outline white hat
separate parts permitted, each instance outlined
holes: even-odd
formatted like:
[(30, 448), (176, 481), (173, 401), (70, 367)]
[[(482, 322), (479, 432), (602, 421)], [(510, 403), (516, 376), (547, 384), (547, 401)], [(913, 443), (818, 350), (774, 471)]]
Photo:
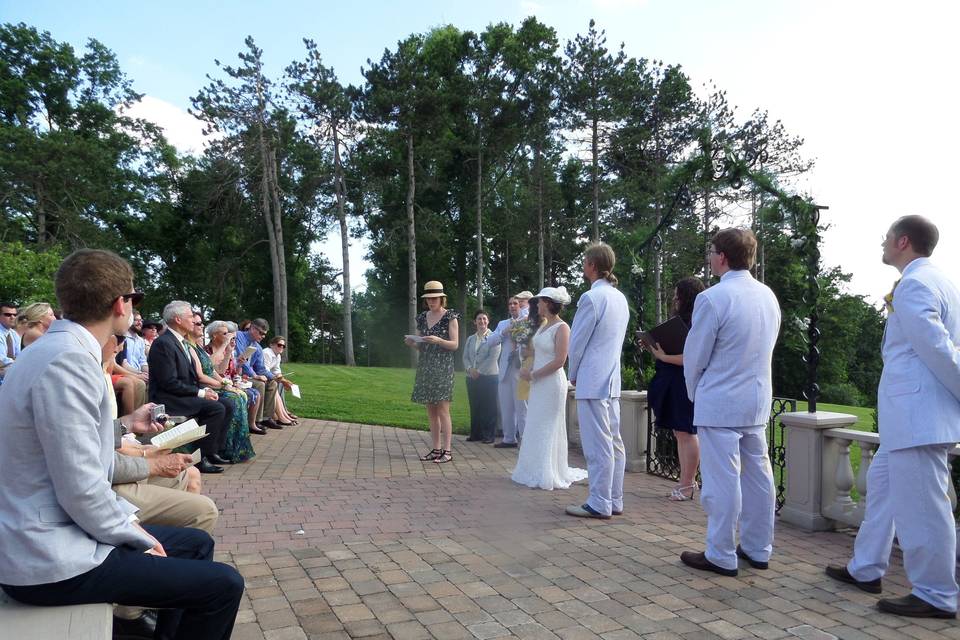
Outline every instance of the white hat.
[(535, 296), (528, 290), (524, 290), (513, 296), (519, 300), (528, 300)]
[(571, 298), (564, 287), (545, 287), (534, 297), (541, 298), (546, 298), (558, 303), (565, 305), (569, 304), (571, 302)]

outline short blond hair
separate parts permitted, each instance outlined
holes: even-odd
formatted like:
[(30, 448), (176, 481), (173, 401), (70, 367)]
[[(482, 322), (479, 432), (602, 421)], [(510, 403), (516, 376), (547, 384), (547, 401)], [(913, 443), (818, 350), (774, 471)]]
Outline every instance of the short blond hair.
[(37, 302), (20, 309), (17, 315), (17, 322), (18, 326), (22, 324), (28, 327), (33, 327), (39, 325), (48, 314), (53, 312), (52, 306), (48, 303), (44, 302)]

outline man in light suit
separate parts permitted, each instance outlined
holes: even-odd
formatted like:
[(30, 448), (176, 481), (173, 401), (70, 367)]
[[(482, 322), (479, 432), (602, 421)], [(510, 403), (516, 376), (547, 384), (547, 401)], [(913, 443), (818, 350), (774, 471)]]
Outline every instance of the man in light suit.
[(888, 566), (895, 533), (902, 551), (905, 571), (913, 588), (911, 594), (901, 598), (879, 599), (878, 608), (884, 612), (911, 617), (956, 618), (958, 589), (955, 573), (956, 536), (948, 492), (951, 481), (948, 452), (960, 438), (960, 290), (929, 259), (940, 237), (937, 228), (922, 216), (905, 216), (893, 223), (882, 244), (884, 263), (896, 267), (902, 275), (888, 299), (888, 316), (882, 347), (884, 365), (878, 389), (879, 448), (868, 471), (865, 517), (855, 541), (853, 557), (846, 566), (828, 565), (826, 574), (870, 593), (882, 592), (881, 579)]
[(54, 288), (65, 319), (54, 322), (45, 336), (25, 350), (0, 390), (0, 566), (0, 587), (11, 597), (27, 604), (47, 606), (106, 603), (164, 609), (157, 616), (158, 637), (226, 640), (231, 634), (243, 589), (243, 579), (232, 567), (212, 561), (214, 542), (208, 533), (195, 529), (138, 525), (135, 507), (111, 490), (113, 457), (124, 429), (139, 433), (156, 432), (161, 426), (150, 422), (150, 403), (115, 422), (112, 417), (109, 387), (101, 366), (101, 352), (110, 335), (121, 334), (131, 325), (133, 305), (144, 295), (133, 290), (133, 272), (127, 261), (107, 251), (83, 249), (68, 256), (58, 269)]
[[(690, 400), (694, 402), (694, 423), (697, 427), (701, 450), (702, 504), (707, 516), (706, 552), (685, 551), (680, 555), (684, 565), (733, 577), (738, 574), (738, 555), (756, 569), (766, 569), (772, 550), (775, 509), (775, 490), (765, 435), (772, 402), (771, 362), (781, 320), (779, 305), (773, 292), (749, 273), (755, 262), (757, 242), (751, 230), (730, 228), (719, 231), (712, 239), (708, 256), (712, 273), (720, 277), (720, 282), (697, 296), (683, 355), (685, 381)], [(736, 546), (735, 532), (739, 522), (741, 544)]]
[(591, 282), (591, 288), (579, 298), (571, 332), (569, 351), (569, 380), (575, 387), (581, 441), (588, 468), (589, 496), (585, 504), (567, 506), (566, 513), (574, 516), (606, 519), (623, 512), (623, 479), (625, 467), (625, 450), (620, 434), (621, 352), (629, 318), (629, 309), (625, 296), (615, 288), (618, 279), (613, 274), (615, 254), (608, 245), (598, 242), (587, 247), (583, 263), (584, 276)]
[(509, 318), (499, 322), (495, 330), (490, 333), (481, 345), (478, 360), (487, 358), (486, 350), (501, 345), (498, 367), (498, 401), (503, 437), (501, 442), (493, 445), (497, 448), (516, 448), (518, 435), (522, 437), (523, 428), (526, 418), (527, 401), (517, 399), (517, 385), (519, 370), (519, 355), (510, 334), (510, 330), (514, 323), (521, 319), (520, 302), (516, 296), (512, 296), (508, 301)]

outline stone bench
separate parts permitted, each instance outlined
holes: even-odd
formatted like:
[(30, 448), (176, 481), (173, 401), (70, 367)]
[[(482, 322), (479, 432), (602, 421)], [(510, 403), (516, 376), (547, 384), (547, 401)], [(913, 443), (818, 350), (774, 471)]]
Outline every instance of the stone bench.
[(75, 640), (110, 640), (112, 636), (112, 606), (108, 604), (99, 604), (53, 607), (35, 607), (15, 602), (0, 588), (0, 636), (18, 640), (48, 640), (52, 639)]

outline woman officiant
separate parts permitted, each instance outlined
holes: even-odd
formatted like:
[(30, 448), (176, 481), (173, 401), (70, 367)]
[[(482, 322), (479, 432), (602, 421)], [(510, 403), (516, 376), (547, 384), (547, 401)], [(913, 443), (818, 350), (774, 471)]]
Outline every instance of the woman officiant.
[(499, 344), (483, 350), (479, 348), (486, 337), (490, 335), (489, 316), (485, 310), (481, 309), (474, 313), (474, 322), (476, 333), (468, 336), (463, 353), (463, 363), (466, 374), (466, 382), (470, 408), (471, 420), (470, 434), (466, 441), (481, 441), (486, 444), (493, 443), (497, 419), (497, 390), (499, 369), (498, 362), (501, 348)]

